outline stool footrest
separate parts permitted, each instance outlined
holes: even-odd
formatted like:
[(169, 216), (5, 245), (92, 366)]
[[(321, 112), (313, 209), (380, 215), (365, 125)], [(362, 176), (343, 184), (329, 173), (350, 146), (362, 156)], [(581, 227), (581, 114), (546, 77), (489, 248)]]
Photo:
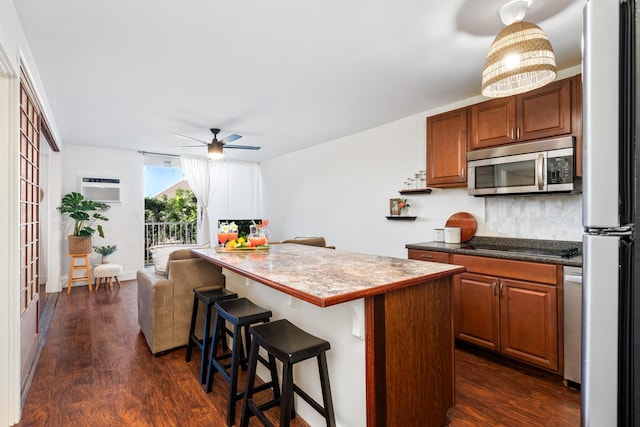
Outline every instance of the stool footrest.
[[(267, 418), (264, 414), (264, 411), (276, 406), (277, 405), (269, 405), (277, 401), (266, 402), (268, 403), (258, 406), (252, 399), (248, 399), (247, 406), (250, 411), (262, 422), (262, 424), (268, 427), (275, 427)], [(279, 399), (278, 402), (279, 404)]]
[(301, 388), (295, 384), (293, 384), (293, 391), (295, 392), (311, 406), (318, 412), (326, 418), (326, 412), (325, 408), (305, 392)]

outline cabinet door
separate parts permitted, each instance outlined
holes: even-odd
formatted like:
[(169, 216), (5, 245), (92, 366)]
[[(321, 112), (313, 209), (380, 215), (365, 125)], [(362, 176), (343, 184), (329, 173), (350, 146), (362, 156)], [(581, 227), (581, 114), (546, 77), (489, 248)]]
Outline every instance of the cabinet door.
[(516, 125), (515, 102), (515, 97), (498, 98), (471, 106), (471, 150), (485, 148), (510, 143), (516, 141), (515, 132)]
[(494, 277), (467, 273), (462, 273), (454, 276), (454, 331), (456, 338), (496, 351), (500, 350), (499, 314), (498, 279)]
[(559, 357), (557, 309), (557, 287), (529, 282), (500, 279), (500, 286), (501, 352), (509, 356), (554, 371), (558, 371), (559, 363)]
[(426, 144), (427, 160), (427, 186), (436, 187), (446, 187), (465, 186), (466, 180), (467, 121), (467, 109), (463, 108), (427, 118), (427, 140)]
[(539, 89), (516, 96), (516, 138), (519, 142), (568, 134), (572, 133), (571, 84), (573, 79), (566, 79), (547, 84)]

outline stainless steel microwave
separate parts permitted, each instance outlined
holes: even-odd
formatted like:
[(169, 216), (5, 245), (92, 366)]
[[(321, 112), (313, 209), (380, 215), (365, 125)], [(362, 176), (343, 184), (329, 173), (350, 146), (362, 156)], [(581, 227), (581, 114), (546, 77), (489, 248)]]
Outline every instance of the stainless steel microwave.
[(467, 153), (468, 183), (469, 195), (482, 196), (517, 194), (533, 194), (563, 192), (581, 192), (581, 182), (575, 175), (575, 142), (573, 137), (558, 138), (522, 143), (472, 151)]

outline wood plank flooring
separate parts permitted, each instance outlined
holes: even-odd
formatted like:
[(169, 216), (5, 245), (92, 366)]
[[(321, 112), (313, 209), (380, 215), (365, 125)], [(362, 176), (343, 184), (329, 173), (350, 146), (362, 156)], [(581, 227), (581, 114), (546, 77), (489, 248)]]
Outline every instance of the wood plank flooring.
[[(128, 281), (111, 291), (102, 289), (89, 295), (86, 287), (74, 287), (70, 295), (60, 294), (52, 317), (44, 346), (23, 410), (21, 426), (225, 426), (227, 384), (217, 375), (212, 393), (206, 394), (198, 379), (197, 349), (191, 363), (185, 363), (185, 347), (159, 357), (152, 356), (137, 324), (136, 281)], [(559, 378), (485, 355), (460, 349), (456, 353), (456, 405), (449, 413), (451, 427), (479, 426), (579, 426), (580, 402), (579, 393), (565, 388)], [(307, 426), (301, 419), (295, 419), (291, 426)], [(269, 416), (277, 424), (277, 408)], [(251, 426), (261, 425), (252, 417)], [(243, 374), (240, 383), (245, 384)], [(239, 423), (240, 403), (237, 418)]]

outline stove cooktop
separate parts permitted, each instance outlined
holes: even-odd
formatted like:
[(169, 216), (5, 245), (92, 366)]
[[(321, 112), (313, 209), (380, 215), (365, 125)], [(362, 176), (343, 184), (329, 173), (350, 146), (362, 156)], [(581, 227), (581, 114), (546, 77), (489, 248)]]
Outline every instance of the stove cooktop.
[(563, 249), (555, 248), (532, 248), (524, 247), (506, 246), (487, 244), (476, 244), (472, 245), (464, 245), (462, 249), (475, 249), (488, 251), (511, 252), (534, 255), (541, 255), (549, 257), (566, 258), (570, 258), (580, 255), (580, 250), (576, 247)]

